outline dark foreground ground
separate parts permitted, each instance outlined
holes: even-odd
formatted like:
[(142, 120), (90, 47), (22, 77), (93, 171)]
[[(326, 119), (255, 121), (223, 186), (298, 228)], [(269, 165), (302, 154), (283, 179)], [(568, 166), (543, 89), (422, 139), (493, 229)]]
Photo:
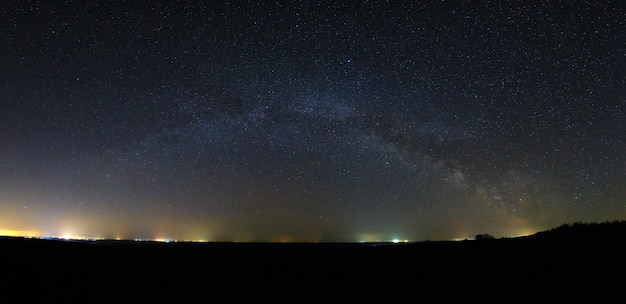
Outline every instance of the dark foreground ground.
[(112, 242), (77, 242), (11, 238), (0, 238), (2, 264), (1, 283), (4, 297), (16, 295), (21, 303), (34, 299), (56, 302), (76, 301), (85, 303), (102, 302), (201, 302), (205, 303), (252, 302), (328, 303), (349, 302), (475, 303), (482, 302), (515, 303), (626, 303), (626, 236), (597, 237), (570, 237), (502, 239), (496, 240), (377, 245), (347, 244), (150, 243)]

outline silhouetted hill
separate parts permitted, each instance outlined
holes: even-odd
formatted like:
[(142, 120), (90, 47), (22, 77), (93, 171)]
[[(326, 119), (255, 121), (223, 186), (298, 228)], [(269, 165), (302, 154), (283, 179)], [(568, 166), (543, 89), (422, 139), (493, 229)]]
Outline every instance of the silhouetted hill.
[(589, 223), (583, 222), (577, 222), (570, 224), (564, 224), (546, 231), (539, 232), (533, 235), (537, 237), (599, 237), (603, 238), (608, 237), (622, 237), (626, 236), (626, 221), (606, 221), (608, 222), (597, 223), (593, 222)]
[(292, 244), (256, 243), (172, 243), (113, 241), (109, 240), (92, 242), (12, 238), (0, 238), (0, 257), (4, 263), (1, 282), (5, 296), (18, 296), (22, 303), (43, 300), (49, 302), (187, 302), (200, 300), (204, 302), (278, 302), (317, 303), (382, 301), (386, 302), (541, 303), (551, 302), (626, 303), (626, 238), (613, 236), (622, 235), (624, 222), (613, 223), (564, 225), (530, 237), (476, 241), (436, 241), (401, 244), (313, 243)]

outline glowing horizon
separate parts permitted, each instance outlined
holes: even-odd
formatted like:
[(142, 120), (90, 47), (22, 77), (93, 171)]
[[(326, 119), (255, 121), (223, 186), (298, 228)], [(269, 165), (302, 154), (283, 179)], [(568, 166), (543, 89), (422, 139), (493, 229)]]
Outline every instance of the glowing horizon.
[[(340, 242), (363, 243), (379, 243), (383, 242), (394, 243), (404, 243), (428, 241), (460, 241), (474, 238), (474, 236), (460, 236), (447, 238), (429, 239), (418, 239), (395, 237), (394, 234), (385, 235), (380, 233), (359, 233), (350, 238), (337, 241), (323, 241), (319, 239), (299, 239), (294, 237), (280, 236), (269, 238), (260, 238), (242, 237), (229, 239), (227, 238), (212, 238), (207, 235), (194, 238), (182, 238), (170, 236), (163, 234), (156, 234), (152, 236), (147, 235), (128, 237), (124, 237), (101, 234), (85, 234), (77, 230), (71, 232), (67, 230), (59, 233), (43, 233), (38, 230), (19, 230), (7, 229), (5, 228), (0, 229), (0, 236), (32, 238), (47, 238), (71, 240), (114, 240), (137, 241), (174, 242), (258, 242), (285, 243), (307, 243)], [(508, 238), (532, 235), (538, 231), (527, 229), (521, 229), (516, 233), (498, 236), (498, 238)], [(51, 231), (54, 229), (45, 229), (41, 231)], [(196, 233), (195, 235), (201, 235)]]

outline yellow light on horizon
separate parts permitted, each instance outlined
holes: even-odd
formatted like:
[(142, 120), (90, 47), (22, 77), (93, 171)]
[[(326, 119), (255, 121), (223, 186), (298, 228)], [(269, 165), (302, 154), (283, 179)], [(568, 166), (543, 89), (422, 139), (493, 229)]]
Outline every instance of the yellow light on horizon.
[(536, 233), (537, 231), (538, 230), (527, 228), (517, 231), (514, 235), (510, 236), (513, 237), (519, 237), (532, 235)]
[(384, 238), (382, 234), (376, 233), (362, 233), (357, 235), (358, 242), (364, 243), (375, 242), (380, 242), (384, 240)]
[(4, 236), (19, 237), (38, 237), (39, 233), (35, 231), (25, 230), (18, 230), (4, 229), (0, 229), (0, 235)]

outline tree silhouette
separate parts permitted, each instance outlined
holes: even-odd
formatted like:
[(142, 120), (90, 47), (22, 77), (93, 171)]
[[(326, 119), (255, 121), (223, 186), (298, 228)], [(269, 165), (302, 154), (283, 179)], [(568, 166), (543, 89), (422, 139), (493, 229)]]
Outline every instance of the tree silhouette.
[(479, 234), (475, 236), (475, 240), (491, 240), (495, 239), (495, 237), (487, 233), (482, 233), (484, 234)]
[(546, 231), (536, 233), (537, 236), (555, 236), (578, 235), (578, 236), (585, 235), (589, 236), (624, 235), (626, 234), (626, 221), (607, 221), (602, 223), (590, 222), (591, 223), (583, 222), (575, 222), (571, 224), (564, 224)]

